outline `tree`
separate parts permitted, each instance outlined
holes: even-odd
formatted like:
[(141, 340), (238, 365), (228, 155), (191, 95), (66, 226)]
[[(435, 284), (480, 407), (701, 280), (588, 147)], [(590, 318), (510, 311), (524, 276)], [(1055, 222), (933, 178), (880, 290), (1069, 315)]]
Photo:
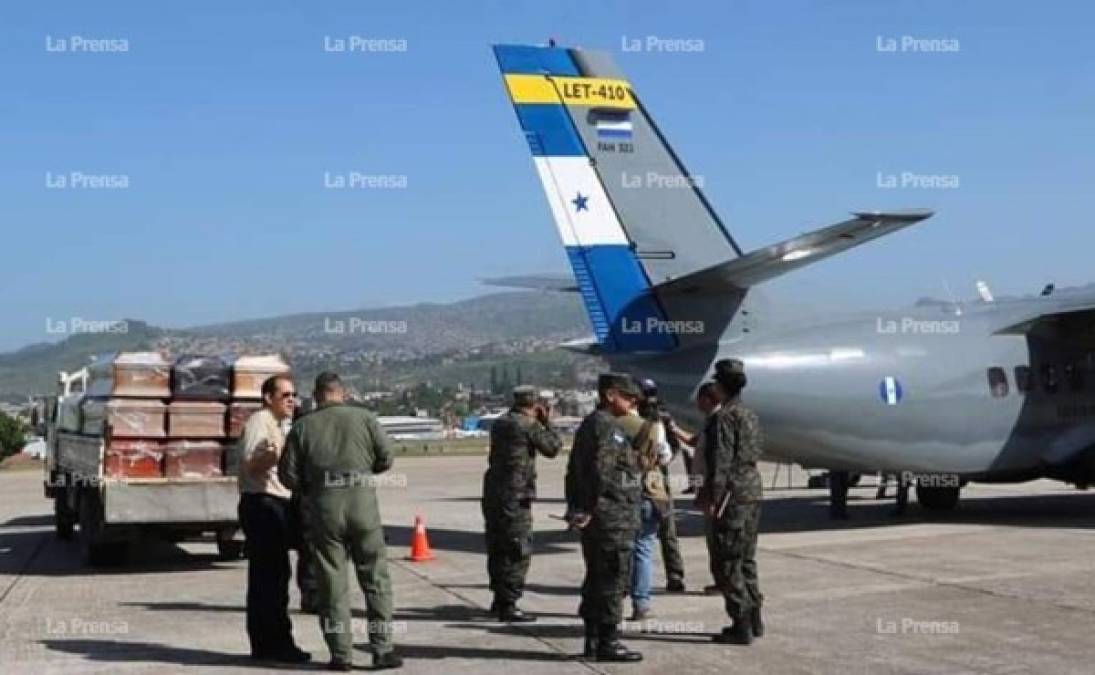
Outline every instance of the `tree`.
[(24, 446), (27, 429), (25, 425), (22, 421), (0, 412), (0, 459), (20, 452)]

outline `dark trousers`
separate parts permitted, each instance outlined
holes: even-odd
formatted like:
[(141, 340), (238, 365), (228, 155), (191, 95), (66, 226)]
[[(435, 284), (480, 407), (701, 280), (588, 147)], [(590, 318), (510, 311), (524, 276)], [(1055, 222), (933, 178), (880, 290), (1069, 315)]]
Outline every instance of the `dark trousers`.
[(290, 523), (289, 500), (264, 494), (242, 494), (239, 506), (239, 518), (246, 537), (246, 548), (248, 560), (248, 581), (246, 601), (246, 624), (252, 653), (274, 653), (286, 650), (294, 646), (288, 612), (290, 572), (289, 552), (290, 536)]
[(581, 602), (578, 611), (588, 629), (596, 625), (603, 632), (610, 627), (614, 629), (623, 619), (623, 600), (628, 591), (631, 575), (631, 566), (635, 535), (635, 530), (603, 530), (594, 522), (581, 531), (581, 546), (585, 567), (585, 574), (581, 590)]
[(660, 543), (661, 553), (665, 569), (666, 577), (668, 582), (678, 581), (683, 583), (685, 574), (683, 558), (680, 549), (677, 531), (668, 467), (662, 466), (661, 470), (665, 479), (665, 483), (670, 497), (667, 512), (660, 521), (657, 535)]
[(488, 574), (497, 609), (514, 605), (523, 593), (526, 578), (530, 567), (532, 548), (532, 525), (531, 504), (530, 500), (519, 500), (483, 499), (482, 504), (485, 522)]

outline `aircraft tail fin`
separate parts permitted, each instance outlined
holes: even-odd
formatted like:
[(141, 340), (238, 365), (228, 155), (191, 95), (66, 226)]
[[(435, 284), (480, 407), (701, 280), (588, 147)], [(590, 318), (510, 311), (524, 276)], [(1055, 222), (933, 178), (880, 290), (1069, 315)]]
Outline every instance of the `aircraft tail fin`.
[(526, 138), (596, 337), (606, 351), (667, 351), (679, 346), (676, 337), (667, 331), (645, 329), (671, 320), (652, 289), (656, 284), (703, 269), (741, 253), (627, 83), (604, 54), (552, 47), (501, 45), (493, 47), (508, 93)]
[(526, 138), (601, 352), (606, 353), (663, 352), (694, 344), (716, 342), (738, 309), (749, 286), (921, 220), (931, 212), (855, 214), (854, 219), (744, 255), (701, 191), (701, 182), (688, 173), (633, 89), (606, 54), (551, 46), (495, 45), (494, 51), (508, 94)]

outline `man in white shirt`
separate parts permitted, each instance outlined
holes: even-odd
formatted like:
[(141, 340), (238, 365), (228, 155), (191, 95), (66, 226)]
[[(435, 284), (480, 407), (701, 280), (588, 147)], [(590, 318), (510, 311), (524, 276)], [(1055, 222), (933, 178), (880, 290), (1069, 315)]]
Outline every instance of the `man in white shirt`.
[(278, 479), (277, 466), (285, 441), (284, 422), (291, 419), (297, 400), (294, 383), (288, 375), (277, 375), (266, 380), (262, 385), (263, 407), (247, 420), (239, 442), (240, 466), (238, 481), (240, 491), (239, 518), (245, 534), (248, 559), (247, 628), (253, 659), (286, 663), (302, 663), (310, 660), (310, 654), (298, 648), (294, 643), (288, 609), (290, 572), (289, 551), (291, 536), (290, 492)]

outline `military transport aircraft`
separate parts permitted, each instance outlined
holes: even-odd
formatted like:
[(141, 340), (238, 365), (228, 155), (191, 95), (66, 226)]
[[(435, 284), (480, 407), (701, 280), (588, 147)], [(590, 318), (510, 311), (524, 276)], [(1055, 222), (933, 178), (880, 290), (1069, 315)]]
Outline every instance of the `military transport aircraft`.
[(742, 358), (750, 382), (744, 395), (765, 426), (767, 453), (774, 459), (837, 470), (918, 473), (917, 499), (927, 508), (953, 508), (966, 481), (1013, 482), (1048, 476), (1085, 487), (1095, 476), (1095, 292), (1059, 292), (1032, 299), (929, 304), (895, 312), (826, 317), (824, 321), (777, 322), (757, 288), (774, 278), (927, 219), (932, 211), (858, 212), (842, 222), (749, 252), (741, 250), (655, 124), (645, 104), (605, 53), (548, 46), (498, 45), (494, 52), (573, 271), (573, 280), (531, 276), (487, 280), (497, 285), (579, 292), (595, 335), (563, 346), (605, 357), (613, 368), (656, 379), (673, 414), (696, 422), (691, 399), (720, 357)]

